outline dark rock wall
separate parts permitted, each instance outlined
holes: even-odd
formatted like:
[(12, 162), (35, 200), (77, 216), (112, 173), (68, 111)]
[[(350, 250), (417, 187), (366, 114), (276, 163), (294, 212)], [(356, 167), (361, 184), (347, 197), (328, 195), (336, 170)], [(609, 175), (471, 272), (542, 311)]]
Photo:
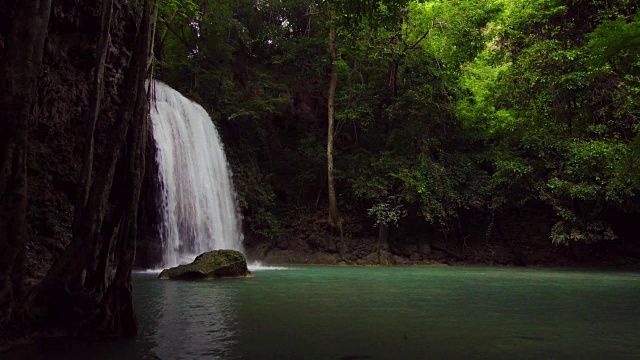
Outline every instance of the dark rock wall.
[[(79, 190), (78, 181), (85, 141), (84, 130), (88, 115), (90, 91), (93, 84), (92, 68), (95, 62), (97, 37), (100, 31), (101, 0), (53, 0), (49, 29), (44, 48), (43, 61), (38, 82), (37, 98), (34, 102), (29, 130), (28, 183), (28, 220), (31, 234), (27, 249), (27, 276), (32, 282), (41, 279), (56, 258), (70, 241), (75, 199)], [(104, 77), (105, 88), (95, 135), (95, 159), (100, 159), (109, 129), (113, 122), (119, 103), (118, 96), (132, 51), (135, 34), (134, 10), (130, 1), (116, 0), (110, 34), (111, 39), (107, 56)], [(3, 17), (0, 11), (0, 24), (9, 23)]]
[(158, 167), (155, 161), (157, 150), (151, 131), (147, 145), (146, 154), (147, 164), (143, 183), (138, 216), (139, 221), (138, 234), (138, 239), (136, 253), (136, 266), (143, 268), (155, 268), (159, 266), (162, 260), (162, 247), (160, 235), (160, 226), (161, 218), (159, 200), (162, 189), (158, 176)]

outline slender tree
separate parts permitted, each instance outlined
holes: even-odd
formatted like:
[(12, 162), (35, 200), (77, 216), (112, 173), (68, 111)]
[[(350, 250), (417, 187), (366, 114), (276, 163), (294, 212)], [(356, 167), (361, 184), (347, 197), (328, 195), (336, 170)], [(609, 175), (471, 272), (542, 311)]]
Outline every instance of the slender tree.
[(328, 46), (329, 44), (330, 65), (330, 77), (328, 93), (328, 111), (327, 154), (327, 173), (328, 185), (329, 207), (329, 222), (332, 228), (338, 228), (342, 238), (343, 230), (343, 219), (338, 209), (333, 175), (334, 167), (333, 155), (334, 141), (335, 101), (335, 97), (337, 82), (336, 55), (336, 24), (335, 3), (333, 0), (329, 6), (329, 21), (330, 19)]

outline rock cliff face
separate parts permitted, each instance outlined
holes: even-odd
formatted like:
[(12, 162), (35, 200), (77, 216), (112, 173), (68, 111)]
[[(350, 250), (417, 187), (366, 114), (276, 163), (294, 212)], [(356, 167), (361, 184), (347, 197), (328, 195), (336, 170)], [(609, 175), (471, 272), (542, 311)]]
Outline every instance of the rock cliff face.
[[(27, 279), (32, 284), (42, 279), (54, 260), (60, 255), (71, 239), (75, 200), (78, 195), (78, 179), (85, 147), (86, 120), (89, 115), (89, 105), (94, 79), (92, 74), (97, 53), (95, 44), (100, 33), (101, 1), (66, 0), (53, 2), (47, 35), (44, 45), (42, 63), (29, 126), (27, 219), (29, 226), (30, 240), (27, 246)], [(136, 25), (129, 1), (116, 1), (110, 32), (110, 39), (104, 69), (104, 89), (95, 132), (95, 158), (100, 159), (104, 151), (109, 130), (113, 125), (120, 102), (119, 95), (135, 41)], [(139, 215), (149, 220), (141, 222), (141, 233), (148, 237), (154, 237), (155, 198), (156, 190), (154, 167), (150, 165), (144, 179), (150, 183), (144, 186), (143, 200)], [(145, 249), (141, 255), (144, 266), (144, 258), (161, 259), (156, 248)], [(9, 12), (0, 6), (0, 21), (4, 25), (9, 24)], [(151, 163), (155, 156), (153, 142), (148, 139), (147, 157)], [(0, 55), (2, 50), (3, 32), (0, 36)], [(144, 256), (148, 250), (152, 255)], [(154, 241), (148, 241), (150, 248)]]
[[(130, 272), (135, 252), (138, 206), (148, 147), (148, 111), (144, 85), (149, 66), (155, 2), (148, 0), (53, 0), (33, 1), (9, 0), (0, 2), (0, 118), (7, 119), (0, 128), (0, 162), (6, 170), (0, 173), (0, 330), (0, 343), (8, 336), (20, 336), (21, 329), (33, 329), (29, 324), (23, 327), (15, 323), (34, 317), (37, 323), (76, 331), (114, 335), (134, 334), (136, 330), (131, 304)], [(71, 317), (65, 312), (82, 309)]]
[[(92, 74), (97, 53), (95, 45), (100, 32), (101, 1), (65, 0), (53, 2), (48, 32), (44, 47), (42, 66), (38, 80), (38, 88), (29, 129), (28, 180), (28, 217), (31, 239), (27, 248), (28, 256), (27, 274), (31, 282), (39, 281), (71, 240), (74, 205), (79, 189), (78, 181), (85, 144), (86, 120), (89, 115), (90, 94), (95, 80)], [(96, 124), (95, 141), (95, 158), (100, 159), (105, 146), (109, 128), (113, 125), (119, 103), (119, 94), (133, 49), (136, 31), (134, 19), (128, 12), (129, 6), (127, 1), (114, 2), (115, 7), (110, 32), (110, 44), (107, 51), (104, 73), (104, 93)]]

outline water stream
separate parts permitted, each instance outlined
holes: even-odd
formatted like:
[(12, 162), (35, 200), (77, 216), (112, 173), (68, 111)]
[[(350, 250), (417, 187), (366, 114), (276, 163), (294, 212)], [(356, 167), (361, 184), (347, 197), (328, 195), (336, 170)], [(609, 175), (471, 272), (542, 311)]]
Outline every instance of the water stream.
[(156, 160), (159, 168), (159, 178), (162, 189), (160, 205), (162, 219), (160, 233), (163, 249), (163, 267), (170, 267), (192, 261), (196, 256), (204, 252), (217, 249), (230, 249), (242, 251), (242, 236), (240, 216), (237, 210), (231, 174), (220, 137), (210, 117), (202, 107), (162, 82), (154, 81), (154, 88), (152, 92), (151, 117), (153, 129), (153, 135), (157, 148)]
[(254, 278), (195, 282), (161, 281), (151, 274), (133, 274), (134, 301), (141, 332), (137, 338), (87, 342), (57, 339), (23, 347), (3, 356), (6, 360), (53, 359), (319, 359), (390, 359), (640, 359), (640, 306), (640, 273), (559, 269), (451, 267), (418, 268), (316, 267), (298, 266), (285, 271), (256, 271)]

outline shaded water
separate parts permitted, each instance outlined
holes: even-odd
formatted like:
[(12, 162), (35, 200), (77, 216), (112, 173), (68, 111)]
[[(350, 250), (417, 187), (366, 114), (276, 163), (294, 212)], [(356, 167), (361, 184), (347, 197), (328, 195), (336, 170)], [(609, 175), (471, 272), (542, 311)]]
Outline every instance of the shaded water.
[(302, 267), (288, 270), (255, 272), (255, 278), (194, 282), (160, 281), (150, 274), (134, 274), (134, 297), (142, 332), (136, 340), (119, 340), (85, 344), (44, 343), (9, 354), (22, 359), (39, 357), (119, 359), (148, 358), (173, 359), (217, 358), (224, 359), (442, 359), (479, 358), (500, 359), (589, 359), (640, 358), (640, 273), (565, 270), (457, 267), (415, 268), (370, 268)]
[(218, 249), (242, 250), (242, 237), (241, 226), (236, 206), (231, 175), (220, 137), (210, 117), (202, 107), (162, 82), (154, 81), (152, 103), (150, 109), (154, 139), (157, 149), (156, 161), (158, 165), (158, 175), (161, 186), (160, 213), (162, 218), (160, 232), (164, 255), (163, 262), (164, 267), (171, 267), (193, 261), (195, 256), (207, 251)]

